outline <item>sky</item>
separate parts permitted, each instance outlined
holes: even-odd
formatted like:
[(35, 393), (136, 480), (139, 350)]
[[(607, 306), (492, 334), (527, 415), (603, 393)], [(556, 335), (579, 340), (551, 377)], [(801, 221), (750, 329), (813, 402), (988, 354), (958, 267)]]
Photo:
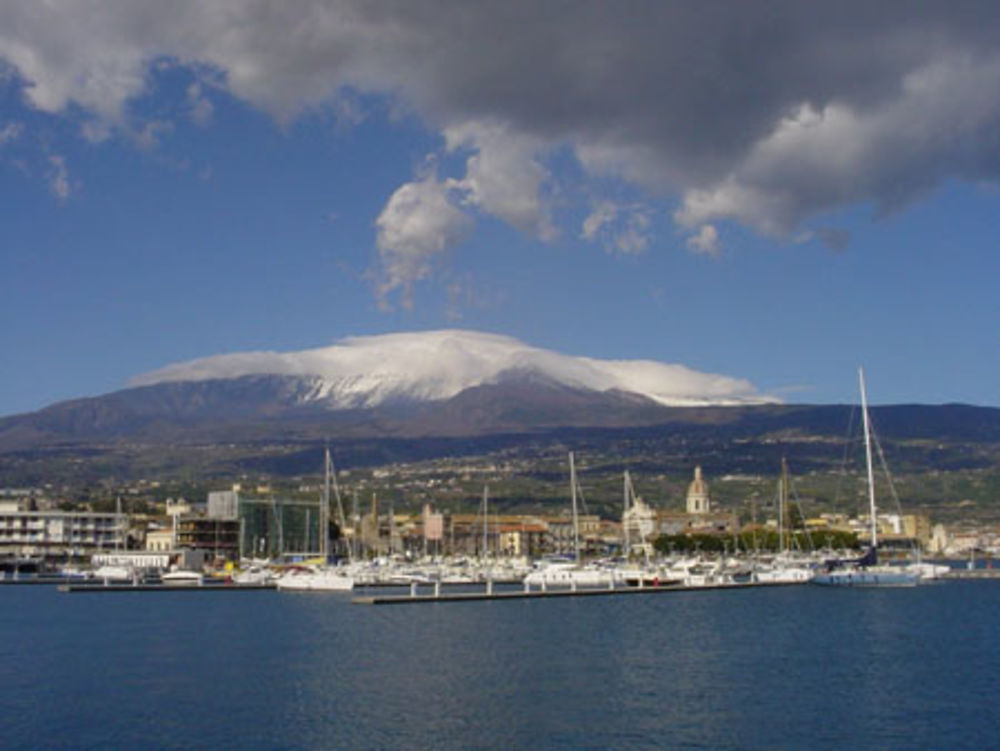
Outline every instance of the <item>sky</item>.
[(459, 328), (513, 337), (534, 346), (591, 358), (654, 360), (749, 381), (760, 394), (795, 403), (855, 402), (857, 366), (864, 364), (872, 403), (966, 403), (1000, 406), (1000, 182), (1000, 6), (993, 2), (590, 2), (228, 2), (141, 3), (107, 0), (55, 3), (7, 0), (0, 13), (0, 415), (32, 411), (57, 401), (115, 391), (140, 374), (219, 353), (315, 349), (354, 336)]

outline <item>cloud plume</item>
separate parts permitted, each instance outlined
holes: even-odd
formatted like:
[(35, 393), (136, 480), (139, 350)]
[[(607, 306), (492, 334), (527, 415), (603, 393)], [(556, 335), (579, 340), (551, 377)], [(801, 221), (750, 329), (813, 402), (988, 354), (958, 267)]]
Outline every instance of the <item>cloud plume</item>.
[(640, 394), (663, 405), (739, 404), (777, 402), (776, 398), (760, 393), (745, 379), (696, 371), (683, 365), (641, 360), (604, 360), (572, 356), (528, 345), (511, 337), (464, 330), (432, 331), (346, 338), (329, 347), (293, 352), (248, 352), (216, 356), (173, 365), (132, 379), (132, 387), (168, 382), (213, 380), (256, 375), (300, 376), (315, 379), (312, 399), (324, 399), (336, 406), (369, 406), (405, 396), (424, 400), (447, 399), (473, 386), (495, 383), (512, 374), (533, 374), (575, 388), (602, 391), (617, 390)]

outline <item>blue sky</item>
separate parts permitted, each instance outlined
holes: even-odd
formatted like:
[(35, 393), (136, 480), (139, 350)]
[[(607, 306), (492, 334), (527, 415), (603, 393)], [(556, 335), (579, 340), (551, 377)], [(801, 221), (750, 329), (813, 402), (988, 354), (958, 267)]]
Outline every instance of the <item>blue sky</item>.
[[(1000, 405), (1000, 264), (997, 244), (1000, 102), (1000, 53), (991, 6), (970, 4), (954, 18), (943, 8), (901, 13), (890, 3), (854, 21), (800, 4), (773, 3), (768, 25), (737, 2), (704, 14), (685, 3), (635, 3), (635, 18), (605, 18), (607, 5), (580, 2), (570, 20), (562, 6), (512, 3), (505, 14), (486, 4), (344, 4), (178, 3), (171, 11), (98, 1), (53, 7), (13, 1), (0, 9), (0, 344), (6, 356), (0, 377), (0, 415), (33, 410), (59, 400), (117, 390), (133, 376), (182, 360), (244, 350), (293, 350), (322, 346), (346, 336), (456, 327), (505, 334), (537, 346), (589, 357), (658, 360), (750, 380), (761, 391), (795, 403), (855, 401), (855, 368), (866, 365), (872, 401)], [(852, 53), (829, 52), (849, 37)]]

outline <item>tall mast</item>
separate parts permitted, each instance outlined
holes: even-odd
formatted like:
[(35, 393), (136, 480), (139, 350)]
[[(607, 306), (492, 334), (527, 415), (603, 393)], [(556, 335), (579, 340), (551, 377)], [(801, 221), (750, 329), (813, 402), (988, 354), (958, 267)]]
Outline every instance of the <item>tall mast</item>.
[(876, 549), (877, 543), (876, 505), (871, 442), (871, 429), (867, 405), (867, 399), (864, 374), (863, 368), (859, 368), (859, 378), (862, 406), (863, 425), (865, 442), (868, 490), (869, 494), (871, 547)]
[(357, 490), (355, 488), (352, 492), (352, 534), (350, 544), (350, 548), (353, 553), (353, 557), (358, 557), (362, 552), (360, 537), (361, 520)]
[(482, 529), (483, 538), (482, 539), (482, 558), (485, 560), (488, 556), (488, 534), (489, 530), (488, 517), (488, 484), (485, 484), (483, 492), (482, 507), (483, 516)]
[(630, 520), (628, 516), (630, 505), (630, 493), (634, 498), (634, 490), (632, 486), (629, 470), (625, 470), (624, 475), (623, 500), (623, 514), (622, 518), (623, 534), (623, 552), (626, 559), (630, 556)]
[(330, 492), (331, 464), (329, 448), (328, 445), (325, 450), (324, 459), (324, 482), (318, 523), (319, 529), (319, 549), (320, 555), (325, 563), (328, 556), (329, 507), (330, 497)]
[[(333, 492), (337, 502), (338, 518), (338, 524), (340, 528), (340, 539), (343, 541), (346, 535), (346, 520), (342, 496), (337, 479), (336, 471), (329, 448), (327, 446), (326, 457), (330, 479), (331, 477)], [(349, 560), (353, 561), (353, 552), (349, 546), (348, 551)], [(327, 522), (329, 525), (329, 510), (327, 513)]]
[(786, 539), (790, 537), (790, 530), (786, 529), (785, 520), (789, 517), (788, 506), (789, 493), (788, 492), (788, 482), (787, 461), (785, 457), (782, 458), (782, 473), (779, 486), (779, 551), (783, 553), (787, 550), (786, 543)]
[(120, 495), (116, 497), (115, 533), (115, 550), (120, 552), (124, 535), (123, 530), (123, 524), (121, 508), (121, 499)]
[(577, 505), (577, 483), (575, 469), (574, 456), (573, 452), (569, 452), (570, 475), (571, 485), (572, 513), (574, 548), (575, 561), (580, 562), (579, 524)]

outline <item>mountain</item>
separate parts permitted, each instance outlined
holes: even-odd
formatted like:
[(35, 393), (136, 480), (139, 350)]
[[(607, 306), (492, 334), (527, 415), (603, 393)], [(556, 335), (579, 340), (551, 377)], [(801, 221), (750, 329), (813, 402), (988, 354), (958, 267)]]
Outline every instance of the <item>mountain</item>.
[(694, 371), (684, 366), (648, 361), (611, 361), (574, 357), (534, 347), (508, 337), (457, 330), (349, 338), (329, 347), (290, 353), (256, 352), (222, 355), (173, 365), (133, 379), (129, 388), (102, 396), (63, 402), (33, 413), (0, 420), (0, 451), (61, 442), (118, 440), (169, 441), (228, 440), (233, 434), (339, 432), (357, 436), (402, 435), (470, 435), (569, 426), (601, 427), (651, 424), (663, 419), (667, 407), (752, 404), (773, 402), (744, 380)]
[[(652, 461), (686, 462), (688, 456), (705, 457), (735, 473), (772, 465), (791, 449), (803, 466), (823, 467), (841, 450), (830, 447), (845, 436), (854, 407), (839, 405), (785, 405), (757, 392), (747, 381), (660, 363), (576, 358), (528, 346), (509, 338), (457, 330), (348, 339), (328, 348), (292, 353), (243, 353), (181, 363), (136, 378), (128, 388), (105, 395), (59, 403), (33, 413), (0, 419), (0, 483), (43, 482), (59, 477), (145, 476), (160, 473), (223, 474), (253, 467), (280, 474), (307, 471), (318, 444), (330, 439), (347, 460), (361, 465), (529, 446), (588, 446), (611, 455), (644, 453)], [(901, 405), (871, 410), (882, 437), (904, 454), (908, 467), (963, 469), (994, 466), (1000, 451), (1000, 409), (962, 405)]]

